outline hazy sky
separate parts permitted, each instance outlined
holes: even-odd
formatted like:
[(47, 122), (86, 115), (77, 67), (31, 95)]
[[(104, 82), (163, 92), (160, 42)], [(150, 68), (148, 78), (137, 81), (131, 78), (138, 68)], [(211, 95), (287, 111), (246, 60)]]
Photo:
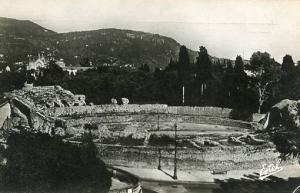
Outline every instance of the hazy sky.
[(238, 54), (249, 58), (254, 51), (268, 51), (277, 61), (281, 62), (283, 56), (287, 53), (292, 55), (295, 62), (300, 60), (300, 0), (0, 0), (0, 16), (21, 19), (31, 20), (45, 27), (58, 32), (78, 31), (103, 28), (116, 28), (138, 30), (155, 33), (172, 37), (182, 44), (195, 50), (201, 45), (205, 46), (211, 55), (219, 57), (235, 58)]

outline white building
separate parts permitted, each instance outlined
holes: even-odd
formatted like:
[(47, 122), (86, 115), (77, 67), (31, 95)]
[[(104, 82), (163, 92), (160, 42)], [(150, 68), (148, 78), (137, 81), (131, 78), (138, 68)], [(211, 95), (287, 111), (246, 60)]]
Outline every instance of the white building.
[(38, 59), (34, 61), (30, 61), (27, 66), (27, 70), (36, 70), (44, 68), (46, 68), (47, 64), (47, 63), (46, 59), (42, 56), (42, 57), (39, 55)]
[(65, 63), (63, 59), (60, 59), (60, 60), (56, 62), (56, 66), (57, 65), (62, 68), (66, 67)]
[(11, 70), (9, 66), (6, 66), (5, 70), (6, 72), (10, 72)]

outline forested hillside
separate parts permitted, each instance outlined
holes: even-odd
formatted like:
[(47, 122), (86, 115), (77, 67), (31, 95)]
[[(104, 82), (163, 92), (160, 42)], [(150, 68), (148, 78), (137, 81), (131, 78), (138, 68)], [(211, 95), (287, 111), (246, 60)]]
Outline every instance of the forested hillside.
[[(102, 29), (91, 31), (87, 31), (63, 33), (57, 33), (42, 27), (30, 21), (26, 21), (4, 18), (0, 18), (0, 54), (4, 54), (6, 62), (10, 65), (15, 62), (28, 61), (28, 55), (37, 56), (39, 52), (52, 53), (58, 58), (64, 59), (67, 65), (82, 66), (121, 65), (128, 64), (137, 67), (146, 64), (153, 70), (157, 67), (162, 68), (166, 67), (171, 59), (177, 60), (180, 44), (174, 39), (156, 34), (128, 30), (114, 29)], [(196, 52), (189, 50), (191, 58), (193, 61), (196, 56)]]

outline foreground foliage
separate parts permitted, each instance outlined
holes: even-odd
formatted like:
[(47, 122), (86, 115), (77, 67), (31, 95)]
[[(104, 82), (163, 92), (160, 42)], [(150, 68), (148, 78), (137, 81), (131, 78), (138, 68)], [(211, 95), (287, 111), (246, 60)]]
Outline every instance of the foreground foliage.
[(68, 142), (64, 142), (58, 137), (51, 137), (46, 134), (36, 134), (25, 132), (11, 134), (8, 138), (7, 141), (8, 148), (5, 150), (4, 155), (7, 159), (7, 164), (2, 170), (1, 183), (3, 189), (8, 191), (29, 192), (96, 192), (103, 193), (108, 192), (111, 185), (111, 179), (104, 163), (96, 157), (96, 148), (89, 138), (80, 145), (74, 145)]

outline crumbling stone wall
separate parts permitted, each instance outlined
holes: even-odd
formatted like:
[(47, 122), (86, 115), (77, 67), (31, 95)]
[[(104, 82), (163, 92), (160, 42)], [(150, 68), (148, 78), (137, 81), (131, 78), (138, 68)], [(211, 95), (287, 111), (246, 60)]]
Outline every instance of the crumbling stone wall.
[(66, 117), (68, 116), (89, 115), (117, 113), (149, 113), (149, 114), (153, 113), (160, 114), (158, 113), (185, 115), (191, 115), (208, 116), (224, 118), (230, 118), (230, 114), (232, 110), (227, 108), (209, 107), (199, 107), (177, 106), (168, 106), (164, 104), (145, 104), (141, 105), (135, 104), (121, 105), (109, 104), (107, 105), (81, 106), (64, 107), (56, 108), (52, 108), (48, 110), (48, 113), (54, 116), (59, 116)]
[[(264, 147), (242, 146), (236, 147), (214, 147), (203, 149), (203, 151), (192, 149), (178, 148), (177, 157), (177, 166), (179, 170), (209, 170), (211, 171), (217, 169), (231, 170), (254, 169), (261, 169), (263, 163), (274, 164), (277, 162), (279, 153), (274, 151), (275, 149), (271, 147), (269, 148)], [(108, 165), (122, 165), (130, 167), (145, 168), (158, 168), (159, 148), (161, 151), (161, 162), (162, 168), (172, 170), (174, 165), (174, 149), (166, 147), (141, 147), (137, 146), (133, 147), (112, 145), (98, 145), (99, 155)], [(285, 165), (297, 162), (295, 158), (281, 163), (281, 165)]]
[[(38, 130), (46, 133), (64, 135), (75, 138), (86, 132), (84, 128), (86, 124), (94, 124), (95, 128), (92, 132), (97, 138), (99, 145), (99, 153), (104, 160), (113, 165), (118, 165), (123, 164), (128, 166), (145, 167), (156, 167), (158, 155), (157, 148), (150, 146), (147, 142), (153, 130), (173, 131), (174, 123), (177, 123), (179, 130), (185, 128), (187, 131), (193, 123), (193, 135), (197, 134), (199, 128), (209, 124), (212, 131), (214, 126), (220, 125), (227, 128), (223, 128), (225, 133), (231, 126), (235, 130), (242, 132), (247, 129), (252, 129), (252, 123), (240, 121), (230, 119), (232, 109), (212, 107), (203, 107), (169, 106), (162, 104), (150, 104), (140, 105), (136, 104), (118, 105), (116, 104), (85, 106), (85, 95), (74, 95), (70, 91), (64, 90), (58, 86), (53, 86), (49, 87), (35, 87), (14, 91), (8, 95), (11, 100), (17, 99), (15, 103), (20, 103), (26, 106), (26, 108), (21, 108), (22, 105), (17, 105), (14, 112), (19, 116), (18, 124), (26, 121), (31, 129)], [(179, 150), (178, 159), (178, 163), (184, 168), (206, 169), (224, 166), (231, 169), (238, 169), (256, 166), (262, 160), (274, 159), (274, 154), (265, 153), (266, 148), (253, 153), (250, 146), (245, 147), (239, 146), (243, 151), (240, 151), (233, 146), (218, 146), (213, 149), (206, 149), (188, 148)], [(164, 147), (162, 151), (163, 161), (164, 166), (171, 167), (173, 163), (173, 156), (169, 147)], [(105, 140), (109, 144), (106, 149), (101, 149)], [(125, 145), (116, 145), (113, 140), (119, 142), (123, 140)], [(258, 155), (259, 160), (252, 160)], [(141, 147), (136, 147), (136, 142)]]
[(51, 135), (56, 134), (58, 129), (63, 129), (64, 131), (66, 127), (64, 123), (64, 120), (60, 118), (47, 116), (43, 114), (35, 109), (30, 105), (23, 101), (18, 98), (12, 98), (10, 101), (9, 105), (11, 109), (11, 116), (8, 121), (10, 123), (6, 125), (4, 129), (9, 129), (21, 127), (35, 131), (51, 134)]
[(174, 123), (178, 123), (178, 129), (182, 129), (180, 125), (183, 123), (188, 124), (203, 124), (220, 125), (224, 126), (240, 128), (240, 130), (245, 129), (251, 129), (252, 127), (251, 123), (228, 119), (224, 119), (222, 118), (205, 116), (187, 115), (160, 114), (159, 114), (138, 114), (106, 114), (95, 116), (84, 116), (64, 117), (65, 120), (68, 127), (82, 127), (87, 123), (91, 124), (95, 124), (101, 126), (106, 126), (112, 130), (115, 128), (119, 129), (124, 128), (129, 126), (140, 129), (145, 131), (150, 129), (154, 130), (159, 127), (160, 130), (173, 129)]
[(61, 107), (79, 106), (86, 105), (85, 102), (85, 96), (83, 95), (75, 95), (71, 92), (62, 88), (59, 86), (42, 86), (38, 87), (24, 87), (23, 89), (17, 90), (7, 93), (5, 93), (6, 97), (11, 99), (13, 98), (17, 98), (23, 102), (28, 104), (36, 110), (39, 111), (47, 111), (48, 108)]
[(104, 114), (123, 113), (163, 113), (166, 111), (167, 105), (163, 105), (159, 104), (155, 105), (148, 104), (142, 105), (135, 104), (121, 105), (107, 104), (109, 105), (105, 105), (83, 106), (64, 107), (58, 108), (52, 108), (47, 111), (47, 113), (52, 115), (53, 116), (59, 116), (63, 117), (74, 116), (78, 116), (83, 115), (88, 116), (100, 114)]

